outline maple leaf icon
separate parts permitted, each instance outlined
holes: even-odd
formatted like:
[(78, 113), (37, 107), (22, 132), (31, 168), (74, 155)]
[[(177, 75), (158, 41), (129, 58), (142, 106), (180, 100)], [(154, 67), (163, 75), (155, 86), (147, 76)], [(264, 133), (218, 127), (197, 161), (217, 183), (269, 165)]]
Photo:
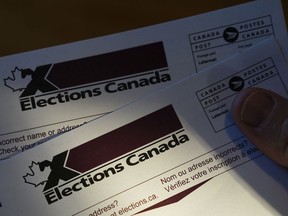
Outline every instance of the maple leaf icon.
[(45, 168), (45, 170), (41, 171), (39, 166), (39, 162), (37, 163), (36, 164), (33, 160), (30, 167), (29, 165), (30, 173), (28, 173), (24, 176), (23, 177), (25, 181), (25, 183), (33, 185), (36, 187), (37, 187), (40, 185), (44, 185), (48, 180), (48, 176), (50, 175), (51, 169), (49, 168)]
[(15, 68), (12, 72), (11, 70), (12, 76), (10, 77), (4, 78), (4, 85), (13, 90), (13, 92), (17, 91), (21, 91), (25, 89), (32, 79), (32, 76), (29, 74), (27, 74), (31, 76), (27, 76), (26, 73), (23, 77), (23, 71), (17, 67), (15, 67)]

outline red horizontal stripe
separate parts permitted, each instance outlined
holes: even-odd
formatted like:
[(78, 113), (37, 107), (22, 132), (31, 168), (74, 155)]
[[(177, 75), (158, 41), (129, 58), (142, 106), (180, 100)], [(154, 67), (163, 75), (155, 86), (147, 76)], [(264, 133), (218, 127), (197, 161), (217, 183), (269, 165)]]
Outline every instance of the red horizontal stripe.
[(182, 126), (171, 104), (168, 106), (163, 108), (141, 118), (121, 127), (99, 137), (77, 147), (71, 150), (69, 154), (66, 166), (82, 173), (92, 169), (140, 147), (153, 141), (165, 136), (182, 128)]
[(124, 76), (126, 76), (167, 67), (167, 62), (164, 47), (162, 42), (158, 42), (149, 44), (99, 55), (54, 64), (47, 77), (48, 80), (60, 89), (83, 85), (106, 80), (118, 78)]

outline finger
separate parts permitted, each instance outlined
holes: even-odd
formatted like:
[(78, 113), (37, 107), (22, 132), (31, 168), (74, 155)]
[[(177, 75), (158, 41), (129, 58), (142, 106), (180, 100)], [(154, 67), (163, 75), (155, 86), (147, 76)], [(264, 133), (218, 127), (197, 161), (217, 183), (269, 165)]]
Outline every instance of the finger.
[(234, 100), (232, 104), (232, 113), (236, 123), (239, 128), (256, 147), (269, 157), (280, 164), (288, 167), (288, 100), (277, 94), (268, 90), (257, 88), (248, 88), (239, 93), (239, 94)]

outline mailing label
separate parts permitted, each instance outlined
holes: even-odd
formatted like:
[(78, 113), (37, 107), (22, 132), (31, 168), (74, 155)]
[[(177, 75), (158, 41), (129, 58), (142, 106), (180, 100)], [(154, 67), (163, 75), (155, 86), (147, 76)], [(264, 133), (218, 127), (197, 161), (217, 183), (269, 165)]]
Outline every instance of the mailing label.
[(231, 24), (224, 26), (211, 29), (200, 32), (194, 33), (189, 35), (193, 56), (197, 71), (200, 71), (208, 65), (210, 65), (219, 60), (219, 57), (224, 55), (230, 49), (241, 49), (250, 47), (254, 44), (275, 34), (273, 27), (272, 16), (265, 16), (261, 17)]
[[(205, 106), (199, 99), (206, 88), (230, 79), (236, 75), (240, 77), (247, 73), (246, 81), (255, 79), (255, 74), (248, 73), (258, 69), (259, 77), (265, 71), (273, 71), (277, 67), (277, 75), (266, 78), (263, 82), (258, 81), (256, 86), (268, 88), (286, 97), (287, 95), (288, 65), (275, 40), (269, 40), (196, 76), (192, 76), (176, 84), (135, 102), (53, 139), (42, 145), (0, 163), (1, 181), (6, 183), (0, 185), (0, 213), (4, 215), (22, 214), (29, 215), (59, 215), (98, 216), (148, 214), (154, 210), (163, 209), (162, 216), (168, 204), (175, 205), (188, 195), (193, 197), (194, 192), (200, 191), (217, 178), (223, 178), (224, 185), (237, 185), (244, 181), (249, 186), (239, 191), (233, 191), (233, 196), (238, 197), (245, 193), (245, 199), (240, 201), (243, 208), (252, 208), (251, 202), (259, 204), (258, 211), (263, 215), (271, 215), (275, 207), (268, 201), (277, 199), (277, 207), (286, 212), (288, 195), (282, 183), (286, 185), (288, 178), (288, 171), (274, 165), (233, 125), (228, 122), (223, 130), (215, 131), (207, 117)], [(227, 186), (216, 197), (226, 203), (232, 196), (221, 197), (231, 191)], [(263, 194), (264, 204), (255, 197), (255, 193)], [(238, 203), (230, 203), (225, 209), (231, 211)], [(268, 174), (272, 169), (276, 178), (280, 177), (281, 181), (277, 181)], [(179, 213), (193, 212), (193, 209), (178, 209)], [(233, 179), (227, 177), (231, 173), (235, 174)], [(200, 200), (208, 195), (198, 196)], [(222, 124), (222, 119), (214, 119)], [(231, 117), (226, 113), (226, 119)], [(219, 75), (213, 76), (216, 71)], [(221, 93), (220, 88), (216, 94)], [(235, 84), (235, 88), (241, 85)], [(225, 90), (229, 93), (233, 90)]]
[[(0, 128), (0, 160), (32, 148), (56, 136), (84, 125), (94, 119), (112, 112), (129, 103), (158, 90), (171, 85), (193, 74), (200, 70), (235, 54), (270, 37), (277, 38), (283, 49), (288, 46), (287, 33), (280, 0), (256, 1), (217, 11), (157, 25), (112, 35), (44, 49), (0, 58), (0, 66), (2, 85), (0, 85), (0, 92), (3, 103), (0, 104), (1, 117)], [(208, 53), (215, 61), (204, 64), (206, 57), (194, 59), (198, 56), (203, 56)], [(238, 30), (239, 35), (236, 41), (232, 41), (233, 32), (232, 27)], [(181, 67), (182, 62), (186, 62), (190, 67)], [(209, 42), (211, 49), (204, 48)], [(227, 41), (222, 38), (223, 31), (225, 36)], [(199, 68), (199, 61), (204, 63)]]
[(207, 117), (216, 133), (234, 124), (231, 118), (227, 120), (226, 116), (229, 111), (229, 108), (235, 95), (244, 88), (256, 86), (269, 86), (276, 85), (281, 88), (288, 93), (283, 81), (277, 70), (272, 58), (268, 58), (244, 70), (234, 74), (227, 78), (213, 84), (195, 93), (197, 96)]

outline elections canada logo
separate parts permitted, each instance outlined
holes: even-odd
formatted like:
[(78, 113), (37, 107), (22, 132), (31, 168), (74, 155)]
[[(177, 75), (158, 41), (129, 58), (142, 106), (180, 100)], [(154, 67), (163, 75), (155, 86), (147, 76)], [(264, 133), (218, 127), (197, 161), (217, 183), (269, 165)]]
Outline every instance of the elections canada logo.
[(14, 91), (13, 92), (17, 91), (21, 91), (20, 92), (26, 89), (28, 84), (30, 83), (32, 79), (31, 76), (27, 76), (28, 74), (31, 75), (30, 70), (26, 72), (24, 72), (26, 71), (18, 68), (19, 67), (14, 67), (16, 68), (12, 71), (11, 70), (12, 76), (4, 79), (4, 83), (6, 87), (7, 87)]
[[(32, 185), (35, 187), (39, 187), (43, 188), (44, 187), (43, 191), (48, 204), (50, 204), (59, 200), (64, 196), (68, 196), (72, 194), (71, 192), (72, 190), (77, 191), (82, 190), (82, 187), (77, 185), (81, 183), (75, 184), (73, 188), (68, 193), (64, 192), (60, 193), (60, 189), (56, 187), (60, 181), (66, 182), (81, 174), (66, 167), (65, 165), (65, 161), (67, 158), (68, 151), (64, 152), (59, 154), (53, 157), (53, 161), (45, 160), (40, 162), (36, 162), (32, 161), (31, 166), (28, 167), (30, 171), (23, 177), (25, 183)], [(81, 182), (87, 187), (88, 185), (84, 183), (86, 179), (82, 178)], [(53, 191), (54, 186), (55, 188)]]
[(31, 166), (29, 166), (30, 172), (23, 176), (25, 183), (33, 185), (36, 187), (45, 185), (44, 186), (44, 191), (58, 185), (59, 181), (62, 180), (66, 181), (71, 179), (80, 174), (76, 172), (69, 169), (65, 167), (65, 160), (68, 152), (64, 152), (60, 154), (56, 156), (55, 155), (52, 161), (50, 161), (46, 160), (41, 162), (34, 162), (33, 160)]
[(35, 163), (34, 160), (31, 165), (30, 167), (29, 165), (30, 172), (28, 173), (24, 176), (23, 177), (25, 181), (25, 183), (33, 185), (36, 187), (41, 186), (39, 185), (43, 185), (48, 181), (48, 177), (49, 175), (51, 170), (49, 171), (48, 169), (44, 170), (42, 166), (41, 166), (39, 162)]
[(22, 93), (20, 97), (32, 96), (35, 95), (38, 90), (43, 93), (52, 91), (57, 90), (57, 88), (47, 80), (45, 78), (48, 72), (52, 65), (50, 64), (38, 67), (37, 67), (34, 72), (32, 69), (19, 69), (17, 66), (12, 72), (12, 77), (5, 78), (4, 80), (5, 86), (6, 86), (14, 91), (12, 92), (21, 91)]
[(156, 42), (154, 43), (98, 55), (52, 64), (41, 65), (34, 68), (22, 68), (18, 66), (11, 70), (11, 75), (4, 79), (4, 85), (14, 92), (18, 92), (19, 96), (21, 110), (24, 111), (85, 99), (87, 99), (102, 95), (104, 92), (110, 94), (122, 92), (137, 88), (147, 87), (151, 85), (163, 83), (172, 80), (168, 72), (168, 65), (164, 48), (163, 42)]

